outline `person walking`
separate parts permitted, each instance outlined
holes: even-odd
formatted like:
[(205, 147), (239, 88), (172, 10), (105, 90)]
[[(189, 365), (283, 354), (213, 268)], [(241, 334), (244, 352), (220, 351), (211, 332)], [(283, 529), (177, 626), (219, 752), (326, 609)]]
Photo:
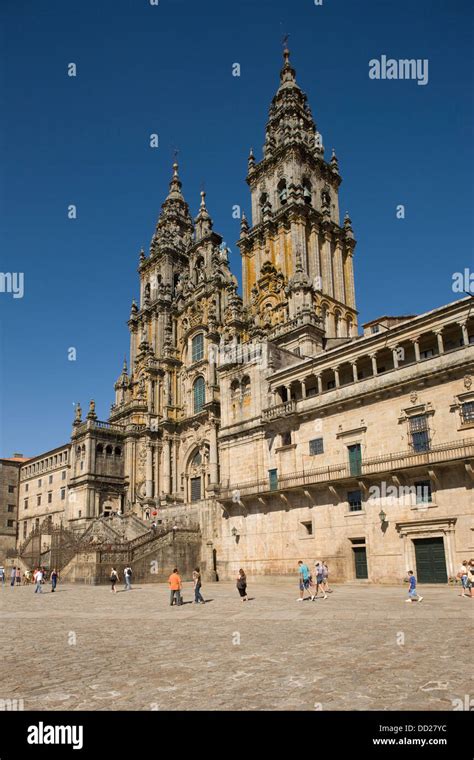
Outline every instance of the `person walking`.
[(332, 591), (329, 587), (329, 571), (327, 563), (323, 560), (322, 562), (323, 568), (324, 585), (324, 589), (326, 593), (332, 593)]
[(461, 592), (460, 596), (463, 598), (468, 595), (468, 561), (464, 559), (461, 565), (457, 574), (457, 578), (461, 581)]
[(43, 571), (39, 568), (38, 568), (35, 575), (35, 593), (42, 593), (42, 589), (41, 587), (43, 579)]
[(313, 598), (314, 599), (318, 597), (319, 590), (321, 589), (323, 595), (323, 599), (327, 599), (327, 595), (325, 591), (325, 585), (324, 568), (323, 563), (318, 561), (315, 566), (316, 584), (316, 590), (315, 594)]
[(21, 585), (21, 571), (20, 567), (17, 567), (16, 570), (16, 586)]
[(16, 567), (12, 567), (10, 577), (10, 585), (13, 589), (15, 585), (16, 573)]
[(128, 565), (127, 565), (124, 570), (124, 577), (125, 585), (124, 590), (131, 590), (132, 568)]
[(3, 588), (5, 585), (5, 570), (3, 566), (0, 566), (0, 581)]
[(56, 569), (54, 568), (52, 572), (50, 577), (52, 589), (51, 588), (52, 593), (54, 593), (56, 589), (58, 578), (58, 574)]
[(409, 589), (408, 594), (409, 598), (404, 601), (411, 603), (415, 601), (420, 602), (423, 600), (423, 596), (420, 596), (417, 592), (416, 588), (417, 582), (414, 574), (412, 570), (408, 571)]
[(194, 584), (194, 592), (195, 596), (194, 603), (196, 604), (200, 603), (204, 604), (205, 602), (202, 596), (201, 591), (201, 587), (202, 585), (200, 569), (201, 568), (197, 567), (194, 570), (192, 575)]
[(308, 590), (311, 600), (314, 600), (314, 595), (312, 594), (310, 589), (311, 577), (310, 571), (308, 565), (304, 563), (300, 560), (298, 563), (299, 585), (300, 595), (296, 600), (302, 602), (304, 599), (304, 592)]
[(473, 595), (472, 590), (474, 583), (474, 559), (471, 558), (467, 565), (467, 586), (469, 593), (469, 595), (472, 599)]
[(119, 580), (119, 576), (115, 568), (113, 567), (111, 571), (110, 579), (111, 585), (111, 591), (112, 593), (116, 593), (116, 584)]
[(247, 590), (247, 580), (245, 572), (242, 568), (239, 571), (236, 581), (236, 585), (242, 602), (248, 601)]
[(184, 603), (181, 595), (182, 583), (181, 578), (178, 571), (178, 568), (174, 568), (172, 573), (169, 577), (168, 581), (170, 590), (170, 606), (172, 606), (175, 602), (177, 606), (181, 606)]

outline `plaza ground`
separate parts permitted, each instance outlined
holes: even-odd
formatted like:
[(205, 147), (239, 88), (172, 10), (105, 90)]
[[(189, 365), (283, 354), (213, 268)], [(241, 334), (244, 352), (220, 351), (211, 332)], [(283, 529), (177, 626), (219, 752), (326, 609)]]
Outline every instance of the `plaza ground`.
[(120, 584), (114, 596), (106, 586), (60, 585), (53, 595), (48, 584), (35, 596), (33, 586), (0, 589), (3, 649), (1, 699), (22, 699), (25, 710), (314, 710), (453, 710), (453, 701), (473, 693), (469, 643), (474, 610), (474, 601), (460, 598), (459, 588), (443, 586), (419, 587), (425, 599), (419, 604), (404, 604), (407, 588), (348, 585), (337, 586), (327, 600), (297, 602), (298, 590), (294, 580), (250, 582), (248, 603), (241, 603), (233, 583), (206, 584), (203, 589), (206, 605), (191, 605), (191, 584), (185, 584), (183, 607), (171, 608), (166, 584), (142, 584), (125, 593)]

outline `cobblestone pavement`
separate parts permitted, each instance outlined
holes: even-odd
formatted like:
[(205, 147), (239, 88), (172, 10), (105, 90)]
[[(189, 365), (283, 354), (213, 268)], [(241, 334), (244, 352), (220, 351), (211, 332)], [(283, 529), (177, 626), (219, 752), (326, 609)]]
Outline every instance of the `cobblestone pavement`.
[(473, 619), (474, 601), (460, 598), (458, 588), (425, 586), (423, 603), (405, 604), (406, 587), (337, 586), (327, 600), (296, 602), (298, 586), (285, 579), (281, 582), (261, 582), (249, 585), (251, 601), (242, 604), (233, 583), (206, 584), (203, 589), (206, 605), (191, 605), (191, 584), (185, 584), (183, 607), (169, 607), (167, 585), (145, 585), (113, 595), (108, 587), (65, 585), (52, 594), (48, 585), (41, 596), (30, 587), (0, 589), (2, 620), (2, 676), (0, 699), (24, 699), (24, 709), (108, 710), (113, 709), (146, 710), (241, 710), (452, 710), (452, 701), (474, 693), (468, 642)]

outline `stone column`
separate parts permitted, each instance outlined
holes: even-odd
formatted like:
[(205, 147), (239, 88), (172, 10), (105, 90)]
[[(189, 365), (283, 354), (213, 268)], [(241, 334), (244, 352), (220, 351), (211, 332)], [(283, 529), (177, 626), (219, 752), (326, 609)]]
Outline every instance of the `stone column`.
[(319, 375), (316, 375), (318, 390), (318, 394), (321, 394), (323, 390), (322, 385), (322, 379), (321, 374), (317, 374)]
[(344, 258), (344, 280), (346, 299), (346, 303), (350, 308), (355, 309), (355, 291), (354, 284), (353, 261), (353, 253), (352, 249), (346, 249), (346, 254)]
[(467, 323), (465, 320), (464, 322), (460, 322), (458, 323), (461, 328), (462, 332), (463, 344), (465, 346), (469, 345), (469, 338), (467, 330)]
[(417, 363), (418, 361), (419, 363), (420, 359), (419, 339), (419, 338), (411, 339), (414, 346), (415, 354), (415, 359)]
[(151, 498), (153, 495), (153, 460), (152, 445), (149, 441), (146, 448), (146, 497)]
[(211, 420), (210, 435), (210, 455), (209, 459), (210, 471), (210, 485), (217, 485), (219, 481), (218, 470), (218, 442), (217, 425), (215, 420)]
[(306, 397), (306, 381), (302, 379), (301, 383), (302, 399), (305, 399)]
[(353, 374), (353, 381), (356, 382), (358, 381), (357, 362), (351, 362), (352, 366)]
[(291, 385), (287, 385), (289, 386), (286, 386), (287, 394), (287, 401), (290, 401), (291, 399)]
[(323, 239), (322, 256), (322, 268), (323, 292), (332, 297), (334, 297), (334, 291), (331, 249), (331, 238), (329, 234), (325, 234)]
[(335, 382), (335, 386), (336, 388), (340, 387), (339, 367), (339, 366), (338, 366), (334, 368)]
[(154, 476), (155, 487), (154, 491), (155, 497), (159, 496), (160, 490), (160, 468), (161, 448), (158, 443), (154, 445), (155, 457), (155, 478)]
[(372, 354), (370, 354), (370, 356), (372, 363), (372, 368), (374, 378), (376, 376), (377, 376), (378, 371), (377, 366), (376, 352)]
[(394, 366), (394, 368), (398, 369), (399, 368), (398, 353), (398, 347), (394, 347), (396, 348), (392, 348), (392, 354)]
[(442, 330), (440, 329), (441, 330), (436, 330), (435, 333), (437, 338), (438, 346), (438, 350), (439, 354), (443, 354), (444, 352), (444, 347)]
[(344, 282), (342, 251), (342, 244), (340, 240), (336, 239), (333, 258), (334, 264), (334, 286), (335, 298), (345, 304), (346, 300)]
[(171, 489), (170, 454), (170, 450), (171, 444), (170, 439), (166, 436), (163, 440), (162, 455), (163, 453), (163, 464), (162, 468), (163, 476), (163, 494), (170, 494)]

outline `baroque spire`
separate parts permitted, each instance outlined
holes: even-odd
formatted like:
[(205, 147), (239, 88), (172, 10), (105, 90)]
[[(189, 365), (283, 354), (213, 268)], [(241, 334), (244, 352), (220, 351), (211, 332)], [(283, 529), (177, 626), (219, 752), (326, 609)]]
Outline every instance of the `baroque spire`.
[(203, 189), (200, 194), (201, 198), (199, 211), (194, 221), (195, 227), (195, 233), (196, 241), (200, 241), (212, 231), (213, 223), (207, 209), (205, 200), (206, 194)]
[(182, 194), (182, 185), (178, 171), (179, 167), (176, 160), (173, 164), (173, 172), (169, 186), (169, 192), (163, 204), (151, 244), (151, 253), (158, 253), (163, 249), (178, 250), (183, 253), (192, 241), (193, 225), (188, 206)]

